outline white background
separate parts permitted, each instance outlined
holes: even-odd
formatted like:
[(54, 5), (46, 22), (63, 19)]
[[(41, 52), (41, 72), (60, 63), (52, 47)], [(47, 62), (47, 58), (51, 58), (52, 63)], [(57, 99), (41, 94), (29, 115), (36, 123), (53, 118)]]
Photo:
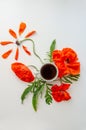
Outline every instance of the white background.
[[(86, 4), (86, 0), (13, 0), (0, 0), (0, 41), (7, 40), (15, 40), (8, 34), (8, 29), (11, 28), (17, 32), (20, 22), (25, 22), (27, 25), (27, 31), (31, 31), (33, 29), (37, 30), (37, 34), (33, 36), (33, 40), (35, 41), (36, 45), (36, 49), (39, 55), (43, 58), (45, 58), (46, 54), (53, 39), (56, 39), (57, 43), (57, 49), (61, 49), (64, 47), (70, 47), (74, 49), (77, 53), (81, 64), (81, 76), (78, 82), (73, 84), (69, 91), (72, 97), (71, 101), (59, 103), (54, 102), (49, 106), (45, 104), (44, 100), (39, 101), (38, 111), (36, 112), (32, 109), (31, 100), (31, 95), (25, 101), (23, 106), (21, 103), (20, 96), (23, 91), (27, 85), (27, 84), (21, 81), (12, 73), (11, 68), (11, 63), (15, 62), (14, 57), (15, 51), (11, 54), (7, 60), (1, 58), (2, 53), (11, 48), (11, 45), (4, 47), (0, 46), (0, 130), (86, 130), (86, 57)], [(39, 60), (35, 58), (32, 53), (32, 57), (29, 57), (21, 50), (19, 58), (19, 62), (22, 62), (26, 64), (32, 64), (39, 65)], [(29, 42), (27, 46), (29, 47)]]

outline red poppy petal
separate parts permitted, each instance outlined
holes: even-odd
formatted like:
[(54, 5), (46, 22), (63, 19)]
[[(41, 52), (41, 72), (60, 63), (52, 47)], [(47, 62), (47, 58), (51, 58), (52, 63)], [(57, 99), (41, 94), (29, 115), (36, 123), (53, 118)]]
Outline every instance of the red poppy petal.
[(0, 42), (1, 45), (5, 45), (12, 44), (14, 42), (8, 41), (2, 41), (4, 42)]
[(65, 91), (66, 90), (70, 87), (70, 84), (62, 84), (61, 86), (61, 90)]
[(54, 92), (58, 91), (59, 90), (59, 86), (58, 88), (57, 84), (56, 84), (52, 86), (51, 91)]
[(59, 61), (57, 60), (61, 59), (62, 55), (62, 51), (60, 50), (54, 50), (52, 53), (52, 57), (54, 61)]
[(15, 73), (17, 77), (21, 79), (23, 81), (28, 82), (32, 82), (34, 80), (34, 76), (29, 68), (25, 65), (21, 63), (17, 62), (16, 62), (12, 64), (11, 63), (11, 68), (14, 73)]
[(21, 24), (20, 22), (19, 31), (19, 35), (21, 35), (24, 31), (26, 28), (26, 24), (22, 22)]
[(62, 97), (58, 92), (56, 93), (52, 93), (53, 99), (57, 102), (61, 102), (62, 101)]
[(37, 31), (32, 31), (28, 33), (25, 37), (26, 38), (27, 38), (35, 34), (36, 32)]
[(30, 55), (31, 55), (30, 51), (29, 51), (26, 49), (28, 48), (23, 45), (22, 47), (27, 54)]
[(57, 85), (52, 86), (51, 90), (52, 92), (52, 96), (56, 102), (60, 102), (65, 100), (69, 100), (71, 97), (69, 93), (64, 90), (67, 90), (70, 86), (70, 84), (63, 84), (59, 86)]
[(19, 48), (16, 49), (15, 60), (18, 60), (19, 54)]
[(63, 48), (62, 51), (64, 58), (69, 58), (70, 60), (70, 62), (74, 62), (74, 61), (78, 60), (76, 52), (71, 48)]
[(67, 66), (69, 70), (70, 74), (76, 75), (80, 73), (80, 62), (76, 62), (72, 64), (68, 64)]
[(12, 34), (10, 35), (17, 39), (17, 34), (11, 29), (9, 29), (9, 33)]
[(69, 93), (65, 91), (64, 91), (63, 95), (64, 93), (63, 100), (67, 100), (71, 99), (71, 97)]
[(2, 55), (3, 58), (5, 59), (11, 54), (12, 50), (11, 48), (10, 50), (9, 50)]

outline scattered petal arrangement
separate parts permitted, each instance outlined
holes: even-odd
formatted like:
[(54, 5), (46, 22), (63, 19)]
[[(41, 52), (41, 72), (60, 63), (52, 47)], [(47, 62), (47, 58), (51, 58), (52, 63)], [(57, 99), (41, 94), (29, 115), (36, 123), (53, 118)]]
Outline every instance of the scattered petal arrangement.
[[(23, 42), (29, 38), (31, 36), (37, 32), (34, 30), (30, 32), (25, 36), (23, 40), (19, 41), (21, 40), (18, 40), (18, 37), (15, 31), (11, 29), (9, 29), (9, 31), (10, 35), (15, 39), (14, 43), (13, 41), (7, 41), (9, 40), (5, 41), (2, 41), (1, 44), (2, 45), (4, 46), (10, 44), (16, 44), (16, 48), (17, 46), (15, 56), (15, 60), (18, 60), (19, 54), (19, 47), (21, 44)], [(20, 22), (18, 33), (20, 37), (26, 28), (26, 25), (23, 21), (21, 24)], [(5, 59), (11, 54), (13, 50), (11, 49), (8, 50), (8, 51), (3, 54), (2, 55), (3, 58)], [(29, 55), (31, 55), (30, 51), (28, 51), (27, 47), (23, 45), (22, 46), (23, 50)]]
[[(47, 54), (46, 61), (41, 59), (39, 55), (36, 52), (35, 48), (35, 44), (33, 40), (29, 38), (37, 32), (34, 30), (32, 31), (27, 34), (26, 35), (22, 40), (19, 40), (17, 34), (11, 29), (9, 29), (9, 32), (14, 39), (15, 37), (15, 42), (9, 41), (2, 41), (0, 44), (3, 46), (10, 44), (15, 44), (17, 48), (16, 47), (15, 60), (17, 61), (11, 64), (11, 68), (15, 75), (21, 80), (25, 82), (28, 82), (28, 85), (22, 93), (21, 96), (21, 100), (23, 104), (24, 100), (28, 97), (26, 96), (31, 93), (32, 95), (32, 105), (35, 111), (37, 111), (39, 98), (44, 98), (46, 103), (46, 104), (50, 105), (53, 101), (54, 100), (57, 102), (67, 101), (71, 99), (71, 96), (69, 92), (68, 93), (68, 89), (70, 89), (72, 83), (79, 80), (80, 74), (80, 62), (78, 61), (78, 57), (75, 51), (71, 48), (64, 48), (61, 50), (56, 49), (56, 40), (53, 40), (50, 46), (49, 50)], [(23, 50), (29, 55), (31, 55), (31, 53), (26, 46), (23, 45), (24, 42), (25, 44), (25, 41), (32, 42), (33, 50), (34, 55), (38, 58), (41, 63), (41, 67), (40, 70), (37, 66), (33, 65), (25, 65), (24, 63), (18, 62), (20, 45), (22, 44), (22, 46)], [(18, 35), (21, 36), (26, 28), (26, 23), (22, 22), (19, 26)], [(2, 53), (2, 58), (7, 59), (12, 52), (12, 49), (9, 49), (8, 51), (3, 54)], [(30, 66), (34, 68), (36, 72), (35, 73), (31, 70)]]

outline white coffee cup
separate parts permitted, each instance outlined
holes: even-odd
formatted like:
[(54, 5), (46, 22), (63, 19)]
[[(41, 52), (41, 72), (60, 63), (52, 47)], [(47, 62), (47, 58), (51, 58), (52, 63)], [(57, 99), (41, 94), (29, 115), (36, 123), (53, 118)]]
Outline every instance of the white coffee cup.
[(52, 63), (46, 63), (43, 65), (42, 66), (40, 70), (40, 73), (41, 77), (44, 81), (51, 82), (55, 80), (56, 80), (56, 79), (58, 76), (58, 69), (56, 65)]

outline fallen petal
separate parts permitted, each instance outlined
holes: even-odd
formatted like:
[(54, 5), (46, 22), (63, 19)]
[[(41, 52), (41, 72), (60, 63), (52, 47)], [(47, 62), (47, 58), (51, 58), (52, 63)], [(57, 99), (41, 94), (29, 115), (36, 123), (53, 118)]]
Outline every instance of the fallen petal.
[(4, 42), (0, 42), (1, 45), (5, 45), (12, 44), (14, 42), (8, 41), (2, 41)]
[(3, 58), (5, 59), (11, 54), (12, 50), (11, 48), (10, 50), (9, 50), (2, 55)]
[(26, 24), (22, 22), (21, 24), (20, 22), (19, 31), (19, 35), (21, 35), (24, 31), (26, 28)]
[(29, 51), (26, 49), (28, 48), (23, 45), (22, 47), (27, 54), (30, 55), (31, 55), (30, 51)]
[(15, 60), (18, 60), (19, 54), (19, 48), (16, 49)]
[(11, 35), (12, 36), (16, 39), (17, 39), (17, 34), (11, 29), (9, 29), (9, 32)]
[(27, 38), (35, 34), (36, 32), (37, 31), (32, 31), (28, 33), (25, 37), (26, 38)]

